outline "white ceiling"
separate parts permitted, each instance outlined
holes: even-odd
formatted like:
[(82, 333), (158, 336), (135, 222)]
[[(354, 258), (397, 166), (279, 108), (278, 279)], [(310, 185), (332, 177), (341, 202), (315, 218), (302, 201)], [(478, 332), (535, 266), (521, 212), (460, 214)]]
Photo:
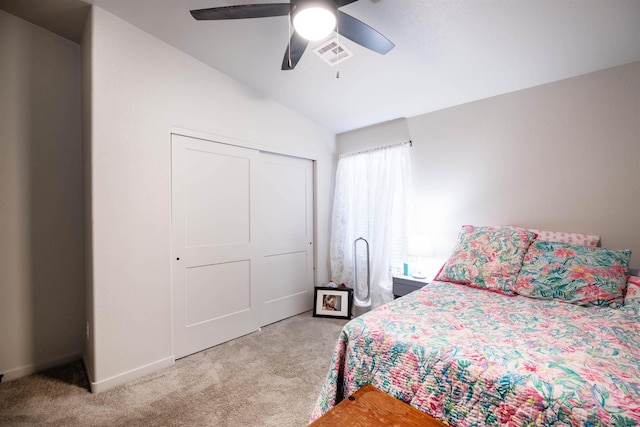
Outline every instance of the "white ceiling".
[[(195, 21), (188, 12), (193, 9), (252, 3), (269, 3), (274, 1), (228, 0), (83, 0), (111, 13), (328, 128), (338, 133), (401, 117), (408, 117), (635, 61), (640, 60), (640, 0), (360, 0), (340, 9), (376, 29), (396, 44), (396, 48), (384, 57), (342, 38), (340, 39), (355, 56), (339, 65), (340, 78), (336, 78), (336, 68), (328, 65), (312, 52), (315, 42), (311, 43), (296, 68), (291, 71), (281, 71), (280, 67), (288, 39), (287, 17), (226, 21)], [(0, 0), (0, 7), (21, 17), (14, 4), (22, 4), (22, 17), (35, 22), (24, 10), (42, 9), (55, 4), (76, 9), (81, 0)]]

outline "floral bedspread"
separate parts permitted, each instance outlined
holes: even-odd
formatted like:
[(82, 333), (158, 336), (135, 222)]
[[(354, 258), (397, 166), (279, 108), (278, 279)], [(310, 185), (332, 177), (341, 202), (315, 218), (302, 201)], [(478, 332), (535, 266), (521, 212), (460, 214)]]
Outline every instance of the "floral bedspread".
[(319, 417), (342, 399), (368, 383), (453, 426), (528, 426), (533, 425), (618, 426), (640, 426), (640, 318), (636, 312), (622, 309), (586, 307), (556, 301), (536, 300), (520, 296), (506, 296), (487, 291), (449, 283), (435, 282), (425, 287), (353, 320), (342, 329), (334, 354), (329, 373), (312, 414), (312, 419)]

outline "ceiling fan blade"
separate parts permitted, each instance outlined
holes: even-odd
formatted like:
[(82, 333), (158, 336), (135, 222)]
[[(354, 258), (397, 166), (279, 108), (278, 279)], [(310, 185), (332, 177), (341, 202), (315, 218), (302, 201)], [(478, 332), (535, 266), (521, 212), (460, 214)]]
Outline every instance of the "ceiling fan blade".
[(337, 27), (339, 34), (366, 48), (381, 54), (386, 54), (396, 46), (393, 43), (380, 33), (361, 21), (343, 12), (338, 11), (338, 22)]
[(309, 43), (309, 41), (300, 36), (297, 32), (294, 31), (291, 37), (290, 42), (286, 49), (282, 64), (281, 70), (293, 70), (301, 58), (306, 48)]
[(257, 18), (289, 15), (290, 9), (290, 3), (271, 3), (267, 4), (256, 4), (229, 6), (203, 9), (193, 10), (189, 11), (196, 20), (221, 20), (234, 19)]
[(336, 2), (338, 8), (353, 3), (358, 0), (337, 0)]

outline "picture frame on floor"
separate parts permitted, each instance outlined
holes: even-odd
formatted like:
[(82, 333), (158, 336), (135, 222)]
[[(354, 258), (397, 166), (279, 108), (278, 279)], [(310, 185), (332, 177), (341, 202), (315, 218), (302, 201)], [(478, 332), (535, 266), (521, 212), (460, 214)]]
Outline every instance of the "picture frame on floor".
[(351, 319), (352, 314), (353, 292), (352, 288), (315, 287), (314, 294), (313, 317), (320, 317), (344, 319)]

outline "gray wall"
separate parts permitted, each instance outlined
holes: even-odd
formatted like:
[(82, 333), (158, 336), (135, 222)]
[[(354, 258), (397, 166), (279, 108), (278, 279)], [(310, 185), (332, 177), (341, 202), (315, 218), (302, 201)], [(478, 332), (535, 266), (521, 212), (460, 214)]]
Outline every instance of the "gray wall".
[[(236, 82), (100, 9), (92, 10), (79, 46), (0, 10), (0, 91), (2, 98), (0, 105), (0, 278), (0, 370), (6, 380), (84, 357), (92, 388), (99, 392), (172, 363), (170, 261), (170, 136), (173, 128), (191, 129), (204, 136), (220, 136), (253, 143), (263, 148), (316, 159), (315, 177), (317, 281), (328, 281), (328, 234), (335, 162), (335, 136), (320, 126)], [(89, 225), (83, 238), (83, 220)]]
[(316, 178), (317, 276), (319, 282), (328, 282), (328, 236), (331, 192), (335, 165), (335, 136), (319, 125), (259, 94), (99, 8), (93, 8), (83, 42), (84, 61), (91, 70), (85, 81), (91, 92), (83, 109), (91, 128), (85, 134), (90, 175), (86, 193), (91, 224), (90, 257), (88, 268), (91, 291), (88, 312), (91, 334), (85, 357), (93, 391), (102, 391), (173, 363), (171, 311), (171, 133), (174, 127), (253, 143), (274, 151), (314, 158)]
[(338, 148), (340, 154), (357, 152), (371, 149), (382, 146), (408, 142), (412, 139), (409, 133), (408, 122), (405, 117), (396, 119), (370, 126), (351, 132), (344, 133), (337, 135), (336, 141)]
[[(414, 216), (415, 235), (439, 257), (446, 257), (462, 224), (487, 225), (513, 224), (548, 230), (578, 232), (601, 235), (604, 247), (633, 249), (633, 266), (640, 264), (640, 113), (640, 62), (622, 66), (410, 118), (406, 130), (413, 142)], [(370, 128), (338, 135), (338, 151), (354, 151), (369, 144)], [(395, 129), (400, 136), (404, 131)]]
[(80, 49), (78, 45), (6, 13), (0, 10), (0, 301), (0, 372), (5, 374), (5, 380), (80, 358), (84, 342), (84, 309), (81, 130)]
[(88, 225), (93, 223), (92, 198), (91, 188), (92, 184), (92, 149), (91, 144), (93, 107), (92, 98), (92, 83), (93, 61), (92, 51), (93, 31), (93, 15), (89, 13), (86, 20), (82, 34), (81, 51), (82, 71), (81, 76), (82, 84), (82, 144), (83, 180), (83, 218), (85, 226), (84, 239), (84, 253), (85, 305), (86, 337), (83, 357), (85, 368), (91, 377), (94, 373), (90, 370), (94, 365), (94, 359), (95, 351), (93, 337), (94, 331), (88, 319), (94, 319), (93, 308), (94, 293), (93, 288), (93, 267), (92, 263), (93, 257), (93, 242), (91, 230)]

